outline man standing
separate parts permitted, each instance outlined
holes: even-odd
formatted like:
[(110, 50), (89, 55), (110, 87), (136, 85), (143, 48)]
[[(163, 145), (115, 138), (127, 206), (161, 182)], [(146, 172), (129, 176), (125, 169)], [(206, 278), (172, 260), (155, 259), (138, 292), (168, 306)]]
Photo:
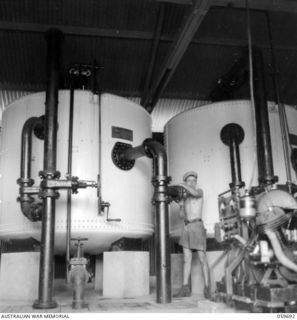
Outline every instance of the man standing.
[(184, 173), (183, 180), (184, 182), (180, 184), (186, 191), (186, 195), (183, 200), (179, 202), (180, 208), (180, 217), (185, 221), (179, 243), (183, 248), (184, 261), (183, 282), (183, 286), (175, 297), (186, 297), (191, 295), (191, 290), (189, 284), (191, 271), (192, 253), (197, 251), (202, 268), (204, 279), (205, 288), (204, 289), (204, 296), (209, 299), (211, 295), (210, 286), (210, 280), (209, 269), (206, 254), (206, 231), (204, 227), (202, 219), (203, 197), (203, 190), (198, 188), (197, 187), (197, 180), (198, 176), (196, 172), (192, 171)]

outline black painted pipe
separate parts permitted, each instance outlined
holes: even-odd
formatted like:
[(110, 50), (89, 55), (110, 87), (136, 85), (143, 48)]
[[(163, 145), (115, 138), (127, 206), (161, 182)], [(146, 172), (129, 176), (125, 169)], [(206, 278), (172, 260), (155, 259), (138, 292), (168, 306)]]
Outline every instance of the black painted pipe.
[(137, 147), (129, 149), (120, 155), (120, 158), (128, 160), (134, 160), (143, 156), (147, 156), (153, 158), (153, 162), (154, 174), (153, 178), (154, 192), (154, 202), (156, 210), (156, 228), (155, 232), (156, 248), (156, 258), (157, 280), (157, 302), (162, 304), (171, 302), (171, 272), (170, 249), (169, 226), (169, 203), (167, 194), (169, 179), (167, 169), (167, 156), (165, 148), (158, 142), (151, 139), (146, 139), (143, 144)]
[[(45, 132), (44, 155), (44, 163), (43, 170), (40, 174), (44, 180), (49, 180), (57, 178), (59, 174), (56, 170), (57, 136), (58, 95), (59, 84), (60, 56), (60, 51), (63, 37), (62, 32), (56, 29), (51, 29), (46, 33), (47, 47), (47, 78), (45, 118)], [(34, 303), (33, 307), (39, 309), (47, 309), (57, 307), (57, 303), (52, 300), (54, 269), (54, 247), (55, 225), (55, 207), (57, 194), (43, 187), (43, 212), (41, 242), (39, 285), (39, 295), (38, 300)]]
[(241, 164), (240, 159), (239, 144), (243, 141), (244, 137), (244, 131), (241, 126), (235, 123), (229, 123), (222, 128), (220, 136), (223, 143), (229, 147), (230, 158), (231, 172), (232, 182), (230, 185), (231, 188), (244, 186), (244, 182), (242, 181), (241, 172)]
[(268, 110), (264, 74), (264, 69), (262, 52), (259, 48), (253, 47), (253, 82), (254, 86), (255, 106), (256, 125), (257, 145), (258, 172), (260, 184), (270, 185), (276, 182), (277, 178), (274, 174), (272, 153), (270, 132)]
[[(68, 142), (68, 159), (67, 172), (69, 177), (73, 176), (72, 175), (72, 159), (73, 137), (73, 125), (74, 103), (74, 95), (75, 91), (74, 86), (74, 80), (71, 76), (70, 83), (70, 94), (69, 115), (69, 119)], [(66, 282), (68, 281), (69, 271), (70, 256), (71, 228), (72, 206), (72, 190), (68, 189), (70, 190), (67, 190), (67, 218), (66, 241)]]

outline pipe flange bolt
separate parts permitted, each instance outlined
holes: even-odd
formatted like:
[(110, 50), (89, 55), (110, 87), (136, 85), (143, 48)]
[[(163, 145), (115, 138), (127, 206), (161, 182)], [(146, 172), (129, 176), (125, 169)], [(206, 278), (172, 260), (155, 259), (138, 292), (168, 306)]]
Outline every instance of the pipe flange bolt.
[(119, 156), (126, 150), (132, 148), (132, 146), (133, 145), (120, 142), (116, 142), (112, 150), (112, 154), (111, 155), (113, 163), (119, 168), (126, 171), (130, 170), (134, 167), (135, 163), (135, 160), (129, 160), (123, 159)]
[(39, 172), (39, 177), (43, 179), (59, 179), (61, 175), (59, 171), (50, 171), (44, 170)]
[(171, 181), (171, 176), (164, 176), (158, 175), (160, 176), (153, 176), (152, 179), (152, 183), (153, 185), (162, 183), (168, 185)]
[(54, 198), (58, 199), (60, 195), (59, 192), (54, 191), (56, 190), (50, 189), (42, 189), (44, 190), (40, 191), (38, 197), (41, 199), (50, 198)]
[(35, 179), (27, 178), (18, 178), (17, 181), (17, 185), (18, 183), (21, 187), (22, 186), (26, 184), (28, 186), (33, 186), (35, 181), (33, 180)]

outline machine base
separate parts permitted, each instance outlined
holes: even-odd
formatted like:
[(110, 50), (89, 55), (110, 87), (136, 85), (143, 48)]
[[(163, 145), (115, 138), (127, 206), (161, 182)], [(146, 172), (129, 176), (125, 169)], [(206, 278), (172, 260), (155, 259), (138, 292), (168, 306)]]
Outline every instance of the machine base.
[(272, 287), (256, 285), (238, 284), (233, 284), (233, 294), (226, 294), (225, 284), (222, 282), (217, 282), (217, 301), (224, 301), (227, 305), (235, 307), (239, 309), (245, 309), (252, 312), (297, 312), (297, 284), (288, 285), (287, 287)]

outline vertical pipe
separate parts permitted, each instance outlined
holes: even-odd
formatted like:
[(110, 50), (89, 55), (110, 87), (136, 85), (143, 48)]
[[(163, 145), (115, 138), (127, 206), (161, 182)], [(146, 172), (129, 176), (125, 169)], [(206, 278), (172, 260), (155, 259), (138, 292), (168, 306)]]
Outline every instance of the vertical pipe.
[[(44, 163), (43, 170), (40, 174), (43, 179), (51, 180), (56, 178), (60, 175), (56, 170), (57, 133), (58, 94), (59, 84), (59, 64), (60, 51), (63, 35), (59, 30), (51, 29), (46, 33), (47, 47), (47, 80), (45, 116), (45, 132), (44, 155)], [(37, 309), (44, 309), (55, 308), (58, 304), (52, 298), (54, 267), (54, 247), (55, 225), (55, 205), (57, 194), (45, 188), (43, 190), (43, 208), (40, 261), (39, 288), (39, 296), (37, 301), (32, 306)]]
[(31, 177), (31, 168), (32, 146), (32, 134), (35, 124), (40, 121), (40, 118), (34, 117), (30, 117), (25, 123), (22, 130), (21, 155), (21, 163), (20, 174), (21, 178), (26, 179), (30, 179)]
[[(70, 80), (70, 94), (69, 115), (69, 119), (68, 142), (68, 158), (67, 173), (69, 178), (71, 178), (72, 174), (72, 157), (73, 135), (73, 129), (74, 95), (74, 81), (70, 75), (71, 79)], [(66, 242), (66, 282), (68, 282), (69, 274), (70, 251), (71, 233), (71, 226), (72, 206), (72, 202), (71, 204), (72, 196), (72, 190), (68, 188), (67, 193), (67, 219)]]
[(230, 141), (230, 153), (231, 167), (232, 183), (234, 186), (238, 186), (242, 184), (240, 161), (239, 148), (236, 137), (232, 137), (234, 138)]
[(274, 175), (272, 154), (271, 143), (268, 110), (264, 77), (264, 69), (262, 52), (259, 48), (253, 47), (253, 72), (254, 76), (253, 78), (255, 101), (256, 130), (257, 140), (257, 148), (258, 168), (259, 180), (260, 184), (269, 185), (273, 184), (278, 180)]
[(144, 147), (153, 158), (153, 162), (154, 174), (153, 183), (155, 187), (155, 193), (154, 198), (156, 210), (156, 228), (155, 232), (156, 248), (156, 260), (157, 282), (157, 302), (162, 304), (171, 302), (171, 272), (170, 249), (169, 226), (169, 205), (166, 194), (169, 181), (167, 169), (167, 155), (163, 146), (159, 143), (150, 139), (144, 141)]
[(170, 249), (169, 226), (169, 203), (167, 195), (168, 195), (168, 185), (170, 178), (167, 171), (167, 156), (165, 148), (158, 142), (151, 139), (146, 139), (142, 145), (129, 149), (119, 154), (119, 159), (134, 160), (146, 155), (153, 158), (153, 166), (154, 174), (153, 178), (154, 192), (154, 196), (153, 200), (156, 210), (156, 227), (155, 232), (156, 262), (157, 284), (157, 302), (162, 304), (171, 302), (171, 272)]
[(241, 172), (240, 154), (239, 149), (239, 144), (243, 141), (244, 137), (244, 131), (241, 126), (235, 123), (229, 123), (222, 128), (220, 135), (222, 142), (229, 147), (230, 160), (231, 170), (232, 183), (230, 185), (231, 188), (241, 187), (244, 186), (244, 182), (242, 181)]
[(267, 23), (271, 55), (271, 62), (273, 74), (273, 81), (275, 101), (278, 106), (279, 112), (280, 127), (281, 131), (282, 141), (283, 148), (287, 180), (289, 191), (291, 194), (292, 183), (292, 179), (290, 161), (290, 156), (291, 146), (289, 142), (288, 134), (289, 134), (287, 119), (285, 107), (281, 102), (279, 84), (279, 79), (276, 66), (276, 61), (275, 52), (273, 44), (271, 25), (270, 17), (268, 12), (265, 12)]

